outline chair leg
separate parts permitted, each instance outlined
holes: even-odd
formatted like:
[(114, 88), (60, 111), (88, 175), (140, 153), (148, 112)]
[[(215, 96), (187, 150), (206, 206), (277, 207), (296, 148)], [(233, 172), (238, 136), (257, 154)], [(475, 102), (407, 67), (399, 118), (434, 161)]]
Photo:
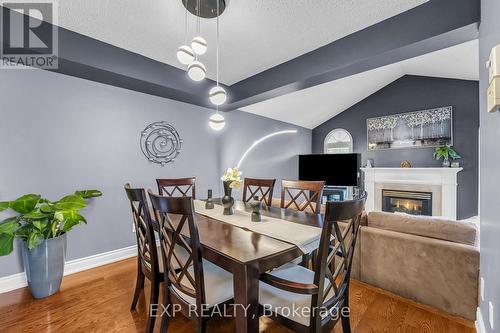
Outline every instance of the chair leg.
[(341, 316), (342, 325), (343, 333), (351, 333), (350, 321), (350, 317), (345, 316)]
[(311, 259), (310, 257), (310, 262), (311, 270), (315, 270), (316, 268), (316, 260), (318, 251), (316, 250), (314, 250), (310, 255)]
[(159, 281), (153, 280), (151, 283), (150, 306), (148, 310), (148, 318), (147, 323), (146, 332), (149, 333), (153, 332), (156, 318), (155, 316), (151, 316), (150, 310), (149, 309), (151, 308), (151, 304), (158, 304), (159, 292)]
[[(349, 292), (349, 288), (347, 288), (345, 292), (346, 292), (346, 295), (341, 308), (340, 307), (341, 313), (341, 319), (342, 323), (343, 333), (351, 333), (350, 318), (349, 298), (348, 296)], [(349, 316), (344, 316), (343, 314), (348, 312)], [(347, 311), (342, 310), (347, 307)]]
[(165, 284), (164, 289), (163, 304), (165, 309), (168, 307), (167, 313), (163, 313), (161, 321), (160, 332), (161, 333), (167, 333), (169, 325), (170, 320), (170, 316), (174, 315), (173, 314), (171, 310), (168, 306), (170, 302), (169, 301), (169, 293), (168, 288)]
[(311, 255), (309, 254), (304, 254), (302, 257), (302, 261), (300, 265), (301, 266), (307, 268), (309, 268), (309, 263)]
[(207, 321), (205, 319), (201, 318), (198, 320), (197, 329), (197, 333), (205, 333), (207, 328)]
[(141, 292), (144, 286), (145, 276), (140, 267), (139, 265), (137, 275), (135, 290), (131, 306), (131, 310), (135, 309)]

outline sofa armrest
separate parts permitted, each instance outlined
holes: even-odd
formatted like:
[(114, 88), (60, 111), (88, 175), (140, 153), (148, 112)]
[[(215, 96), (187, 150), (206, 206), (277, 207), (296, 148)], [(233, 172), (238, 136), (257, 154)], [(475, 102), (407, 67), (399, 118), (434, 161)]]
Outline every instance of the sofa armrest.
[(361, 240), (361, 258), (360, 271), (361, 281), (390, 291), (399, 295), (434, 307), (469, 320), (474, 320), (478, 301), (479, 251), (476, 247), (442, 240), (368, 227), (363, 227), (360, 232)]

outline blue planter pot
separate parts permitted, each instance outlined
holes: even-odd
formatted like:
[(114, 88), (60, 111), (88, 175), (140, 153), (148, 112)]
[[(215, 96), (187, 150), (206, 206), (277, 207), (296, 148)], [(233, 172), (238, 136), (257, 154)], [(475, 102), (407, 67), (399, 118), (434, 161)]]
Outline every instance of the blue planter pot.
[(29, 250), (25, 243), (23, 249), (23, 261), (29, 288), (34, 298), (43, 298), (54, 294), (59, 291), (64, 273), (64, 269), (66, 249), (66, 233), (60, 236), (42, 241), (36, 248)]

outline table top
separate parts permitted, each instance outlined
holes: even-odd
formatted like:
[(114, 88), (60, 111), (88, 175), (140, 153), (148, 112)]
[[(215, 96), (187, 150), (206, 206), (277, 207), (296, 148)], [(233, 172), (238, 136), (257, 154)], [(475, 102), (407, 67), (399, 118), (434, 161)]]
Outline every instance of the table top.
[[(242, 265), (255, 265), (259, 267), (259, 271), (264, 272), (270, 269), (277, 267), (298, 257), (302, 254), (299, 248), (293, 244), (241, 228), (197, 213), (196, 218), (200, 242), (203, 247), (204, 257), (220, 266), (229, 270), (234, 263)], [(262, 215), (282, 219), (287, 221), (322, 228), (324, 216), (273, 207), (264, 207), (260, 210)], [(243, 210), (251, 212), (250, 204), (237, 201), (234, 206), (234, 210)], [(182, 232), (188, 238), (187, 225)], [(220, 204), (220, 199), (214, 199), (215, 204)], [(175, 220), (171, 221), (175, 224)]]

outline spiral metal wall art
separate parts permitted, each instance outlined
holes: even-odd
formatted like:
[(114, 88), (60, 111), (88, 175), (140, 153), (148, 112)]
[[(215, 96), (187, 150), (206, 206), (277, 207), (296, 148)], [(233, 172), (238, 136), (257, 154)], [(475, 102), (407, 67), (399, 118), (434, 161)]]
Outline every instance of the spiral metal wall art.
[(173, 162), (178, 155), (179, 155), (182, 148), (183, 141), (180, 137), (176, 129), (165, 121), (151, 123), (141, 132), (140, 143), (142, 152), (150, 162), (162, 165), (163, 166), (168, 163)]

